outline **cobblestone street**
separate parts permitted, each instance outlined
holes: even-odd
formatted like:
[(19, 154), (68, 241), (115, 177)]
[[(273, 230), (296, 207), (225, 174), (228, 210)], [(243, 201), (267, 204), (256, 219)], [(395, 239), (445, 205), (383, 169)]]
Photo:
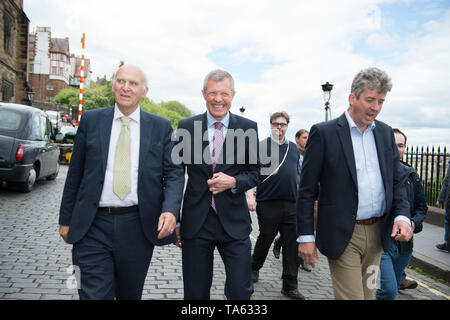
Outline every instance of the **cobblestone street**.
[[(37, 182), (33, 191), (27, 194), (17, 193), (4, 187), (0, 187), (0, 299), (61, 299), (68, 300), (79, 299), (71, 273), (71, 246), (64, 243), (58, 233), (58, 214), (61, 197), (68, 166), (62, 166), (59, 175), (55, 181), (41, 180)], [(155, 248), (154, 254), (145, 284), (143, 299), (183, 299), (183, 286), (181, 266), (181, 250), (173, 245)], [(333, 294), (327, 261), (324, 256), (319, 254), (319, 260), (311, 274), (299, 269), (299, 291), (309, 299), (326, 300), (333, 299)], [(276, 260), (270, 250), (266, 263), (260, 271), (260, 280), (255, 285), (253, 299), (264, 299), (277, 300), (288, 299), (281, 294), (281, 260)], [(407, 276), (419, 282), (418, 288), (401, 292), (398, 297), (399, 300), (411, 299), (416, 300), (450, 300), (450, 287), (408, 268)], [(215, 260), (214, 279), (211, 295), (212, 299), (223, 300), (225, 272), (218, 252)], [(254, 231), (250, 236), (254, 245), (258, 232), (256, 215), (252, 213)]]

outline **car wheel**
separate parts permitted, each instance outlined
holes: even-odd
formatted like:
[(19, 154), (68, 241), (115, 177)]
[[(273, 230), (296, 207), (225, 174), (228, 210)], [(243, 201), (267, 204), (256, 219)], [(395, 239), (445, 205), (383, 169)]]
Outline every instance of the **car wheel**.
[(58, 175), (60, 167), (60, 165), (58, 161), (56, 164), (56, 169), (55, 173), (51, 174), (53, 175), (47, 176), (47, 180), (55, 180)]
[(27, 193), (31, 191), (32, 190), (37, 177), (37, 173), (36, 172), (35, 167), (32, 167), (29, 172), (29, 174), (26, 181), (22, 182), (17, 184), (17, 186), (21, 192)]

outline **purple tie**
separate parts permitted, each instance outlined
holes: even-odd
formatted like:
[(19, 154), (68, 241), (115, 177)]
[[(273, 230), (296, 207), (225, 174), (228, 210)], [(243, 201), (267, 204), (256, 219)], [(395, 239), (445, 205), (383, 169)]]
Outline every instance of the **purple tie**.
[[(213, 137), (213, 141), (212, 160), (212, 170), (214, 174), (214, 172), (216, 167), (216, 163), (219, 155), (222, 149), (223, 141), (223, 135), (221, 129), (223, 125), (223, 123), (219, 122), (215, 122), (215, 129)], [(211, 207), (216, 211), (214, 196), (212, 196), (211, 203)]]

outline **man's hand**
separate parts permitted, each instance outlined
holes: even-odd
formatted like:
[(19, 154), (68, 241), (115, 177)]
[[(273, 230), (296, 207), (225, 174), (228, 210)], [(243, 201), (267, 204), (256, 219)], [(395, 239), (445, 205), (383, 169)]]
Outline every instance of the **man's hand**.
[(249, 211), (255, 211), (256, 209), (256, 202), (254, 194), (254, 189), (256, 188), (253, 188), (246, 191), (246, 198)]
[(212, 193), (214, 195), (218, 194), (226, 190), (231, 189), (236, 187), (236, 179), (233, 177), (228, 175), (221, 172), (217, 172), (219, 173), (214, 173), (214, 174), (211, 179), (208, 179), (207, 182), (209, 189)]
[(67, 244), (67, 237), (69, 230), (70, 226), (60, 225), (59, 232), (60, 235)]
[(316, 247), (315, 242), (305, 242), (303, 243), (299, 243), (298, 248), (298, 254), (306, 263), (310, 265), (314, 268), (315, 266), (315, 259), (318, 259), (318, 255)]
[(394, 223), (391, 235), (396, 241), (406, 242), (410, 240), (413, 234), (411, 226), (406, 222), (401, 220), (398, 221)]
[(181, 237), (180, 232), (180, 227), (177, 227), (176, 230), (177, 241), (173, 244), (180, 248), (182, 247)]
[(436, 201), (436, 206), (440, 208), (442, 208), (442, 203), (438, 201)]
[(163, 212), (160, 216), (159, 218), (157, 231), (159, 232), (158, 236), (158, 240), (166, 237), (172, 234), (175, 229), (176, 225), (176, 220), (175, 215), (169, 212)]

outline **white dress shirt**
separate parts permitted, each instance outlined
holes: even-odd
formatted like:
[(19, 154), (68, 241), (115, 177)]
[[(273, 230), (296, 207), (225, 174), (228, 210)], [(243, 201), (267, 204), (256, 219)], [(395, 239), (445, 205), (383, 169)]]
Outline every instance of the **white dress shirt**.
[(106, 170), (102, 192), (99, 203), (99, 207), (126, 207), (136, 205), (138, 205), (137, 186), (139, 159), (140, 133), (140, 105), (131, 115), (127, 116), (132, 120), (129, 123), (129, 127), (131, 139), (131, 191), (123, 201), (113, 192), (113, 173), (115, 153), (117, 141), (121, 131), (122, 125), (121, 117), (124, 116), (115, 104), (109, 147)]

